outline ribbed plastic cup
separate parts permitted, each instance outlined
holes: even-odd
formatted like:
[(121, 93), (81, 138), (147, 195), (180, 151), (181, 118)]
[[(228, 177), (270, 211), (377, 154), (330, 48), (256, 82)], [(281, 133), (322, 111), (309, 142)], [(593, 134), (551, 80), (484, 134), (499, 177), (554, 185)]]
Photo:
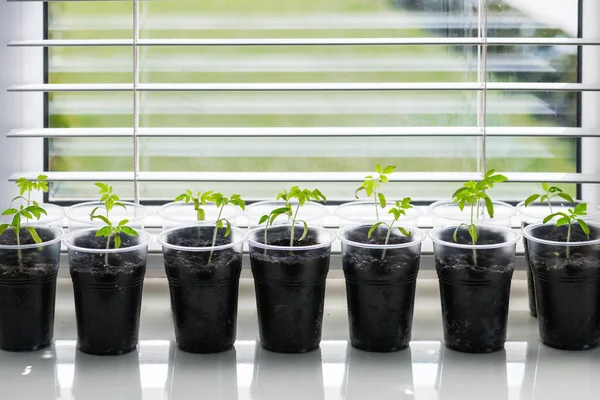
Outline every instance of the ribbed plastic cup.
[[(96, 214), (106, 216), (106, 209), (103, 203), (97, 202), (87, 202), (75, 205), (67, 209), (66, 213), (69, 223), (69, 227), (70, 231), (94, 227), (98, 228), (103, 226), (105, 223), (98, 219), (90, 220), (90, 213), (96, 208), (98, 208)], [(144, 229), (144, 222), (148, 212), (144, 206), (138, 204), (127, 202), (122, 202), (126, 208), (116, 206), (109, 212), (109, 220), (114, 224), (118, 224), (121, 220), (126, 219), (129, 221), (127, 225), (137, 230)]]
[[(248, 205), (244, 213), (248, 220), (248, 227), (251, 228), (257, 227), (261, 217), (268, 214), (273, 210), (284, 207), (286, 203), (283, 201), (263, 201)], [(323, 227), (323, 220), (328, 214), (328, 209), (323, 205), (319, 203), (310, 201), (301, 206), (296, 219), (306, 221), (310, 226)], [(274, 224), (288, 224), (291, 222), (283, 215), (274, 220)], [(291, 202), (294, 211), (295, 211), (298, 203), (296, 202)]]
[[(157, 214), (161, 217), (164, 229), (168, 229), (179, 226), (186, 225), (213, 225), (217, 219), (220, 209), (214, 203), (210, 203), (202, 207), (205, 212), (205, 216), (204, 220), (198, 221), (197, 217), (197, 213), (192, 204), (187, 204), (183, 202), (171, 202), (160, 207)], [(221, 218), (226, 218), (233, 226), (237, 226), (237, 220), (242, 214), (242, 210), (237, 207), (228, 205), (224, 207)]]
[[(308, 237), (315, 238), (316, 244), (302, 247), (276, 246), (265, 244), (264, 236), (265, 228), (261, 227), (252, 230), (248, 233), (247, 240), (249, 244), (251, 265), (255, 286), (261, 344), (267, 350), (284, 353), (304, 353), (318, 348), (321, 340), (324, 301), (326, 280), (329, 269), (331, 246), (336, 237), (332, 232), (321, 228), (309, 228)], [(268, 228), (267, 244), (278, 239), (290, 237), (291, 225), (279, 225)], [(304, 228), (295, 226), (295, 237), (300, 238)]]
[(74, 290), (78, 337), (78, 347), (82, 352), (100, 355), (118, 355), (133, 351), (138, 343), (143, 283), (146, 267), (148, 247), (151, 237), (147, 232), (138, 231), (139, 237), (135, 238), (129, 237), (135, 244), (129, 247), (121, 247), (117, 249), (93, 248), (82, 247), (82, 242), (94, 236), (97, 228), (73, 231), (64, 239), (68, 250), (69, 264)]
[[(462, 212), (458, 206), (450, 200), (440, 200), (429, 205), (429, 211), (433, 216), (434, 227), (448, 226), (457, 225), (461, 223), (470, 223), (471, 219), (471, 210), (470, 206), (465, 206)], [(475, 211), (474, 219), (477, 224), (494, 225), (512, 227), (512, 219), (516, 213), (515, 207), (505, 202), (499, 201), (493, 201), (494, 211), (494, 217), (490, 218), (484, 203), (482, 200), (479, 206), (479, 214)]]
[(446, 347), (458, 351), (472, 353), (486, 353), (501, 350), (506, 340), (507, 321), (509, 305), (511, 281), (515, 264), (516, 243), (519, 239), (519, 234), (509, 228), (492, 226), (478, 226), (478, 243), (473, 245), (465, 227), (458, 231), (458, 243), (452, 239), (456, 226), (435, 228), (430, 234), (434, 245), (435, 264), (440, 286), (444, 336)]
[(245, 237), (241, 230), (233, 228), (228, 236), (224, 238), (224, 229), (219, 230), (217, 238), (219, 242), (230, 241), (226, 244), (204, 247), (193, 247), (181, 245), (196, 237), (207, 238), (210, 245), (215, 230), (214, 226), (192, 226), (173, 228), (162, 233), (159, 237), (159, 241), (162, 246), (166, 273), (168, 278), (176, 340), (179, 348), (184, 351), (196, 353), (215, 353), (225, 351), (232, 347), (236, 338), (239, 280), (242, 267), (242, 250)]
[[(527, 240), (530, 264), (534, 276), (540, 338), (545, 345), (563, 350), (583, 350), (597, 347), (600, 342), (600, 225), (587, 222), (591, 232), (589, 240), (565, 242), (548, 239), (556, 236), (566, 238), (567, 226), (557, 227), (551, 224), (533, 224), (524, 228), (523, 234)], [(575, 224), (572, 228), (572, 235), (578, 234), (586, 237)]]
[[(562, 200), (551, 200), (550, 205), (546, 202), (542, 204), (538, 202), (526, 206), (524, 201), (520, 202), (516, 207), (517, 213), (521, 220), (521, 225), (522, 229), (531, 224), (541, 223), (546, 216), (556, 212), (566, 212), (569, 208), (573, 208), (584, 201), (579, 200), (575, 200), (575, 204)], [(525, 253), (525, 258), (527, 270), (526, 272), (527, 276), (528, 290), (529, 308), (532, 316), (537, 317), (536, 298), (535, 294), (534, 281), (529, 260), (528, 243), (527, 239), (523, 236), (523, 241)], [(587, 216), (583, 216), (582, 219), (596, 219), (600, 217), (600, 208), (596, 205), (587, 202)]]
[[(394, 234), (392, 238), (398, 238), (399, 243), (387, 245), (364, 243), (371, 225), (361, 225), (343, 229), (338, 234), (342, 247), (342, 261), (346, 284), (351, 346), (362, 350), (377, 352), (391, 352), (407, 348), (411, 338), (416, 282), (419, 269), (421, 244), (426, 237), (424, 232), (416, 228), (407, 228), (412, 234), (407, 238)], [(380, 234), (383, 238), (387, 233), (387, 229), (382, 229)]]
[[(19, 245), (0, 244), (0, 303), (0, 349), (11, 351), (28, 351), (41, 349), (51, 344), (53, 337), (56, 289), (56, 282), (60, 259), (60, 251), (63, 234), (61, 228), (32, 225), (44, 242)], [(5, 238), (15, 237), (11, 230), (6, 230), (1, 237), (0, 243), (6, 243)], [(29, 233), (22, 231), (21, 237), (28, 237)]]
[[(348, 226), (355, 225), (372, 224), (378, 221), (389, 222), (393, 221), (393, 215), (389, 214), (388, 210), (395, 204), (395, 200), (388, 200), (388, 206), (384, 209), (377, 208), (378, 211), (376, 213), (375, 202), (366, 200), (368, 201), (354, 201), (343, 204), (335, 208), (334, 212), (338, 219), (341, 228)], [(422, 214), (419, 208), (414, 207), (405, 211), (406, 215), (402, 216), (400, 222), (402, 226), (417, 226), (417, 220)]]

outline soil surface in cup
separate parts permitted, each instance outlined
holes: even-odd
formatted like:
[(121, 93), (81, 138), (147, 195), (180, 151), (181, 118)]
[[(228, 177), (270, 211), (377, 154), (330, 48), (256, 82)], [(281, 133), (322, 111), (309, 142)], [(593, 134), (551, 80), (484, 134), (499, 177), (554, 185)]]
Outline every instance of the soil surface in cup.
[[(399, 251), (396, 249), (387, 249), (385, 257), (382, 259), (383, 249), (372, 249), (353, 245), (349, 245), (344, 261), (352, 265), (353, 268), (366, 271), (368, 270), (385, 275), (389, 270), (401, 268), (411, 267), (415, 260), (414, 254), (409, 251)], [(368, 235), (369, 227), (362, 227), (348, 231), (346, 238), (350, 241), (358, 243), (374, 245), (385, 245), (385, 242), (387, 230), (381, 229), (377, 229), (369, 239)], [(409, 243), (414, 240), (409, 236), (402, 236), (398, 234), (392, 234), (387, 243), (389, 245), (396, 245)]]
[[(19, 260), (19, 251), (11, 249), (0, 249), (0, 279), (3, 277), (43, 277), (49, 274), (55, 273), (56, 266), (53, 262), (49, 262), (48, 254), (41, 247), (39, 251), (32, 249), (21, 250), (21, 260)], [(10, 228), (0, 236), (0, 245), (6, 245), (17, 246), (17, 240), (13, 231)], [(42, 242), (47, 242), (55, 239), (56, 235), (53, 231), (41, 228), (36, 228), (36, 231), (42, 240)], [(25, 245), (36, 244), (27, 229), (21, 229), (20, 234), (20, 244)]]
[[(169, 278), (172, 308), (174, 314), (176, 335), (179, 348), (185, 351), (199, 353), (211, 353), (224, 351), (232, 347), (236, 336), (236, 330), (239, 278), (242, 266), (242, 255), (233, 248), (212, 251), (187, 251), (164, 248), (165, 269)], [(190, 227), (171, 232), (168, 237), (168, 244), (186, 247), (213, 247), (214, 227)], [(214, 245), (218, 246), (231, 244), (231, 236), (224, 237), (225, 229), (219, 229)]]
[[(561, 246), (530, 241), (530, 262), (534, 273), (541, 341), (550, 346), (562, 349), (578, 350), (596, 347), (600, 342), (600, 250), (597, 245)], [(567, 239), (567, 226), (556, 227), (552, 225), (537, 227), (532, 233), (536, 238), (564, 243)], [(591, 225), (589, 238), (576, 223), (572, 227), (570, 242), (581, 242), (600, 238), (600, 230)]]
[[(477, 353), (497, 351), (503, 348), (506, 337), (506, 327), (509, 303), (511, 281), (514, 269), (514, 252), (501, 248), (476, 251), (475, 256), (473, 250), (439, 245), (441, 249), (436, 249), (435, 262), (440, 284), (446, 346), (457, 351)], [(491, 230), (478, 227), (479, 238), (478, 245), (503, 243), (506, 237)], [(464, 231), (459, 230), (456, 243), (463, 244), (471, 244), (471, 238), (465, 227)], [(453, 243), (453, 229), (448, 229), (441, 234), (441, 239), (449, 243)]]
[[(80, 350), (88, 353), (111, 355), (127, 353), (135, 349), (138, 341), (141, 299), (146, 263), (145, 249), (118, 253), (91, 253), (83, 251), (70, 251), (70, 270), (74, 285), (74, 289), (79, 343)], [(107, 237), (95, 237), (94, 231), (75, 239), (75, 246), (90, 249), (107, 249)], [(121, 234), (122, 248), (132, 247), (139, 243), (139, 238)], [(114, 238), (110, 238), (109, 248), (114, 248)]]
[[(330, 255), (330, 245), (315, 249), (294, 251), (293, 249), (263, 249), (251, 246), (250, 256), (256, 291), (261, 341), (263, 347), (272, 351), (290, 353), (301, 353), (316, 349), (320, 345), (325, 289), (325, 282), (329, 267)], [(290, 246), (289, 228), (272, 227), (268, 231), (268, 244), (275, 246)], [(302, 241), (295, 239), (296, 247), (303, 247), (319, 243), (315, 233), (310, 231)], [(295, 228), (295, 238), (301, 238), (303, 228)]]

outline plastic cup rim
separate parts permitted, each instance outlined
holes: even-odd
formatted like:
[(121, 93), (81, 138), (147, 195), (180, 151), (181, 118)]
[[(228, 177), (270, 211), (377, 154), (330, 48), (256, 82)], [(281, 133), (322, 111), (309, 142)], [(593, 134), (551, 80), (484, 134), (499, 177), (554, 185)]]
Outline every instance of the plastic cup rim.
[[(68, 219), (82, 224), (88, 225), (95, 225), (99, 223), (89, 220), (89, 216), (86, 218), (82, 218), (75, 216), (71, 215), (72, 211), (73, 210), (87, 206), (103, 206), (104, 203), (97, 201), (91, 201), (77, 204), (70, 207), (66, 210), (65, 214)], [(129, 218), (129, 222), (136, 221), (144, 220), (148, 215), (148, 211), (146, 207), (140, 204), (123, 201), (120, 202), (126, 206), (131, 206), (139, 210), (143, 211), (143, 215), (137, 216), (130, 219)]]
[(64, 242), (68, 250), (80, 252), (99, 254), (104, 254), (108, 253), (113, 254), (131, 252), (137, 251), (143, 248), (147, 248), (152, 240), (152, 235), (144, 230), (137, 230), (140, 239), (140, 243), (134, 246), (126, 247), (103, 249), (93, 249), (77, 246), (69, 242), (70, 239), (85, 232), (93, 232), (98, 231), (98, 227), (92, 227), (78, 230), (71, 232), (64, 237)]
[[(250, 210), (258, 206), (267, 204), (272, 203), (281, 203), (283, 206), (285, 203), (285, 201), (279, 200), (266, 200), (254, 203), (247, 206), (244, 214), (247, 218), (255, 220), (259, 220), (261, 216), (255, 217), (249, 214), (249, 210)], [(319, 220), (323, 218), (328, 215), (328, 211), (326, 207), (322, 204), (318, 202), (312, 201), (308, 201), (302, 206), (310, 205), (315, 208), (321, 210), (320, 215), (314, 218), (303, 218), (307, 221), (314, 221)], [(298, 201), (293, 200), (289, 203), (297, 205)]]
[(360, 224), (346, 227), (338, 231), (337, 236), (341, 243), (357, 247), (373, 249), (397, 249), (410, 247), (416, 245), (420, 245), (427, 237), (426, 233), (422, 230), (418, 228), (414, 227), (410, 227), (404, 228), (411, 232), (417, 233), (421, 236), (418, 239), (410, 242), (399, 244), (390, 244), (386, 245), (382, 244), (375, 244), (363, 243), (350, 240), (345, 238), (344, 234), (351, 230), (358, 228), (364, 227), (368, 227), (373, 226), (368, 224)]
[[(463, 221), (468, 220), (465, 218), (459, 218), (442, 215), (435, 211), (438, 206), (443, 204), (454, 205), (458, 207), (452, 200), (439, 200), (432, 203), (428, 206), (428, 211), (435, 217), (448, 220), (459, 221)], [(509, 220), (516, 215), (516, 209), (517, 208), (506, 202), (497, 200), (493, 200), (492, 202), (494, 206), (501, 205), (507, 209), (511, 210), (510, 215), (499, 218), (493, 217), (495, 218), (484, 219), (487, 221), (502, 221)]]
[[(187, 225), (191, 225), (195, 222), (188, 219), (172, 217), (167, 215), (165, 211), (175, 206), (179, 206), (184, 207), (188, 206), (193, 208), (193, 204), (189, 203), (186, 203), (182, 201), (176, 202), (170, 202), (160, 207), (157, 212), (160, 218), (172, 222), (183, 223)], [(232, 210), (236, 210), (236, 215), (229, 217), (232, 218), (236, 218), (242, 215), (242, 211), (235, 207), (231, 206), (225, 206)], [(198, 221), (194, 224), (199, 225), (209, 224), (216, 221), (208, 219), (208, 220)], [(215, 205), (215, 203), (210, 203), (210, 205)]]
[(217, 246), (197, 247), (190, 247), (175, 245), (167, 243), (165, 239), (167, 235), (179, 230), (190, 228), (197, 228), (200, 226), (196, 224), (191, 224), (189, 225), (184, 225), (175, 227), (165, 230), (158, 235), (157, 241), (163, 248), (167, 248), (173, 250), (188, 252), (195, 252), (216, 251), (225, 250), (244, 243), (246, 239), (246, 235), (241, 229), (232, 227), (230, 231), (240, 234), (241, 238), (231, 243)]
[[(309, 226), (309, 229), (324, 233), (330, 237), (327, 241), (315, 245), (295, 247), (289, 246), (277, 246), (261, 243), (251, 239), (251, 235), (257, 232), (265, 231), (265, 226), (259, 226), (248, 231), (246, 237), (246, 241), (251, 246), (257, 247), (262, 249), (269, 250), (288, 251), (286, 250), (301, 251), (307, 251), (321, 249), (330, 246), (336, 239), (336, 234), (325, 228)], [(269, 227), (269, 229), (274, 228), (291, 227), (291, 224), (280, 224)]]
[[(340, 212), (346, 208), (356, 205), (373, 205), (375, 202), (372, 200), (357, 200), (355, 201), (347, 202), (342, 204), (338, 206), (334, 209), (334, 213), (338, 218), (346, 220), (353, 220), (349, 218), (340, 214)], [(412, 214), (408, 215), (402, 217), (402, 221), (418, 219), (422, 215), (422, 211), (418, 207), (414, 207), (408, 210), (407, 214)], [(388, 204), (391, 204), (398, 199), (388, 199)], [(391, 220), (392, 216), (387, 213), (386, 212), (385, 215), (390, 217)], [(379, 218), (385, 220), (385, 218)], [(385, 209), (383, 210), (385, 213)]]
[(30, 227), (46, 229), (53, 231), (58, 234), (55, 238), (51, 240), (46, 242), (23, 245), (4, 245), (0, 244), (0, 250), (22, 250), (31, 249), (50, 246), (58, 242), (62, 241), (64, 236), (64, 232), (62, 228), (54, 226), (50, 226), (43, 224), (24, 224), (20, 227)]
[[(541, 221), (545, 218), (538, 215), (534, 215), (526, 211), (528, 210), (525, 205), (525, 201), (521, 201), (515, 206), (518, 216), (524, 216)], [(600, 215), (600, 207), (594, 203), (593, 203), (578, 199), (574, 199), (575, 201), (575, 205), (582, 203), (587, 203), (588, 207), (592, 206), (595, 208), (596, 214), (583, 216), (581, 219), (597, 219)], [(539, 206), (539, 203), (534, 204)]]
[[(540, 239), (533, 236), (531, 232), (535, 229), (542, 226), (556, 226), (553, 224), (536, 223), (529, 225), (523, 229), (523, 236), (528, 240), (534, 241), (534, 242), (546, 245), (559, 246), (567, 247), (588, 246), (600, 244), (600, 238), (592, 240), (573, 242), (561, 242), (548, 240), (544, 239)], [(600, 224), (589, 224), (587, 225), (591, 225), (600, 230)]]
[(517, 243), (521, 236), (518, 232), (511, 228), (489, 224), (476, 224), (477, 228), (483, 227), (506, 232), (513, 236), (512, 239), (499, 243), (482, 245), (474, 244), (462, 244), (446, 241), (438, 238), (433, 235), (443, 230), (455, 229), (461, 225), (454, 225), (438, 227), (433, 229), (429, 232), (429, 236), (434, 243), (455, 248), (468, 249), (484, 250), (501, 248), (513, 245)]

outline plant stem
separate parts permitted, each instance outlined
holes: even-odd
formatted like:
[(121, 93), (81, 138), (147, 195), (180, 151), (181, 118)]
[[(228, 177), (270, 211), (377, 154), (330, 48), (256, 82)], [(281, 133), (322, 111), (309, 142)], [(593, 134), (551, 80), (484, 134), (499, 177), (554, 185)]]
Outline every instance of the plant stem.
[[(475, 245), (476, 244), (475, 239), (471, 233), (470, 235), (472, 240), (473, 250), (473, 259), (474, 267), (477, 267), (477, 257)], [(471, 226), (475, 228), (473, 212), (474, 210), (474, 206), (472, 203), (471, 208)], [(478, 208), (479, 210), (479, 201), (477, 206)]]
[[(220, 209), (219, 212), (215, 225), (213, 236), (211, 248), (212, 246), (214, 248), (216, 241), (218, 229), (218, 224), (221, 219), (221, 216), (225, 205), (223, 204)], [(212, 248), (209, 256), (208, 263), (209, 265), (211, 262), (214, 250)]]
[(374, 203), (376, 213), (376, 217), (377, 221), (379, 221), (379, 217), (378, 206), (377, 192), (375, 190), (373, 191)]
[[(571, 228), (572, 224), (571, 221), (569, 221), (567, 235), (567, 243), (571, 242), (570, 241), (571, 232)], [(568, 260), (570, 253), (570, 246), (567, 245), (566, 248), (566, 257)]]
[[(392, 221), (391, 225), (383, 224), (388, 227), (388, 231), (386, 235), (386, 239), (385, 240), (384, 245), (387, 246), (390, 238), (391, 236), (392, 229), (395, 221)], [(387, 248), (384, 248), (382, 253), (381, 260), (383, 261), (385, 259)]]
[(20, 247), (20, 225), (18, 231), (15, 231), (17, 244), (18, 248), (17, 250), (18, 252), (18, 259), (19, 265), (23, 266), (22, 265), (22, 251)]
[(105, 266), (108, 266), (108, 258), (109, 254), (108, 252), (110, 245), (110, 239), (113, 235), (112, 234), (108, 236), (107, 241), (106, 247), (105, 260)]
[(295, 232), (295, 222), (297, 218), (298, 213), (300, 208), (300, 202), (299, 202), (295, 213), (292, 219), (291, 233), (290, 236), (290, 247), (293, 247), (293, 244)]

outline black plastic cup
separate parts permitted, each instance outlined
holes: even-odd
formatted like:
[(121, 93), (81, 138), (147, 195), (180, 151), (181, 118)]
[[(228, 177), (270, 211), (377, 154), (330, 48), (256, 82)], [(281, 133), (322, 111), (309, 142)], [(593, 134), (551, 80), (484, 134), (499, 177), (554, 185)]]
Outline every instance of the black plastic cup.
[[(316, 243), (309, 246), (278, 246), (266, 244), (264, 238), (265, 228), (261, 227), (250, 231), (247, 239), (249, 243), (251, 266), (255, 284), (260, 337), (262, 346), (268, 350), (285, 353), (304, 353), (318, 348), (321, 340), (325, 290), (330, 259), (331, 245), (336, 236), (326, 229), (310, 228), (306, 239)], [(267, 228), (267, 243), (289, 240), (291, 225), (280, 225)], [(302, 227), (295, 227), (295, 238), (301, 238), (303, 231)]]
[(430, 234), (434, 244), (435, 263), (440, 287), (444, 334), (446, 347), (460, 352), (477, 353), (487, 353), (503, 349), (506, 337), (511, 281), (514, 269), (516, 245), (520, 235), (509, 228), (490, 226), (478, 226), (478, 242), (474, 246), (465, 227), (459, 229), (456, 243), (453, 238), (456, 226), (436, 228)]
[(118, 355), (127, 353), (136, 349), (138, 343), (143, 284), (146, 268), (148, 247), (151, 237), (147, 232), (138, 231), (139, 237), (122, 236), (123, 244), (120, 248), (87, 248), (82, 246), (94, 238), (97, 228), (74, 231), (66, 237), (65, 242), (67, 246), (71, 276), (73, 283), (78, 340), (78, 346), (81, 352), (98, 355)]
[(21, 230), (20, 236), (22, 245), (8, 244), (17, 241), (12, 230), (7, 230), (0, 236), (2, 240), (0, 246), (0, 348), (9, 351), (33, 351), (49, 346), (53, 340), (57, 273), (60, 261), (60, 250), (63, 233), (60, 228), (54, 227), (34, 226), (43, 243), (35, 244), (26, 229)]
[[(409, 229), (411, 235), (407, 237), (395, 233), (390, 237), (391, 244), (370, 244), (367, 234), (372, 225), (361, 225), (341, 230), (338, 235), (342, 243), (342, 260), (346, 286), (351, 345), (361, 350), (377, 352), (388, 352), (397, 351), (408, 347), (411, 338), (416, 282), (419, 269), (421, 244), (426, 237), (425, 233), (416, 228)], [(387, 229), (380, 228), (370, 237), (385, 240)]]
[(236, 349), (232, 348), (223, 352), (211, 354), (194, 354), (180, 350), (177, 344), (172, 341), (169, 351), (169, 372), (166, 386), (169, 399), (180, 400), (197, 400), (200, 394), (202, 399), (213, 399), (236, 400), (238, 396), (237, 371), (237, 362)]
[(320, 349), (302, 354), (280, 354), (268, 351), (256, 345), (254, 367), (252, 381), (250, 390), (252, 399), (269, 400), (279, 400), (292, 397), (298, 399), (325, 400), (325, 393), (323, 375), (322, 353)]
[[(216, 226), (186, 226), (167, 230), (158, 237), (162, 246), (165, 268), (169, 283), (172, 311), (177, 344), (181, 350), (194, 353), (215, 353), (225, 351), (232, 347), (236, 339), (239, 281), (242, 265), (242, 252), (245, 234), (233, 228), (228, 236), (224, 237), (225, 229), (217, 229), (216, 246), (211, 246)], [(206, 247), (194, 247), (181, 244), (190, 244), (207, 243)]]
[(588, 222), (591, 232), (588, 239), (577, 224), (572, 225), (572, 241), (568, 243), (556, 240), (556, 238), (566, 239), (568, 226), (557, 227), (550, 224), (537, 224), (526, 227), (523, 233), (528, 242), (529, 257), (535, 281), (540, 339), (545, 345), (564, 350), (583, 350), (597, 347), (600, 343), (600, 226)]
[[(575, 203), (570, 203), (562, 199), (541, 203), (537, 202), (526, 206), (524, 201), (517, 204), (516, 208), (517, 212), (521, 219), (521, 227), (524, 229), (531, 224), (541, 223), (546, 216), (556, 212), (565, 212), (569, 209), (582, 202), (581, 200), (575, 200)], [(527, 239), (523, 236), (524, 251), (525, 257), (528, 292), (529, 308), (532, 316), (537, 317), (537, 312), (535, 288), (533, 275), (531, 265), (529, 258), (528, 243)], [(588, 219), (593, 219), (598, 217), (600, 213), (600, 208), (587, 202), (587, 215), (581, 218)]]

